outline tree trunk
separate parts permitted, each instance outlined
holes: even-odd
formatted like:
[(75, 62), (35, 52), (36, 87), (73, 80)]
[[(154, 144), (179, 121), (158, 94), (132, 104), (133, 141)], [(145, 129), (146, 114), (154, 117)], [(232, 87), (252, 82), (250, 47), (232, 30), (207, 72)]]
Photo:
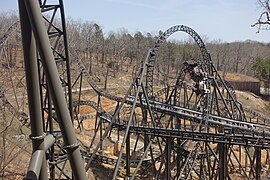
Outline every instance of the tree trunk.
[(102, 69), (104, 67), (105, 59), (106, 61), (106, 56), (104, 52), (102, 52), (102, 57), (101, 61)]
[(107, 66), (105, 78), (104, 89), (107, 90), (107, 82), (108, 78), (109, 68)]
[(89, 56), (87, 54), (87, 57), (89, 57), (89, 67), (88, 70), (90, 75), (92, 75), (92, 54), (93, 53), (89, 52)]

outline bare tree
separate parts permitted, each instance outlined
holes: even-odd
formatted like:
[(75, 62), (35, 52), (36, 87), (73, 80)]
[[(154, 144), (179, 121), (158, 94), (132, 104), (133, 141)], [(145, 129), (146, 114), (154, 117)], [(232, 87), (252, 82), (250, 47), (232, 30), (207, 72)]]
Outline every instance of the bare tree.
[(258, 0), (258, 3), (261, 9), (262, 9), (262, 13), (260, 14), (258, 19), (257, 22), (256, 22), (251, 26), (254, 27), (258, 27), (258, 31), (257, 32), (258, 34), (260, 30), (269, 30), (270, 20), (270, 7), (269, 5), (270, 1), (268, 0)]

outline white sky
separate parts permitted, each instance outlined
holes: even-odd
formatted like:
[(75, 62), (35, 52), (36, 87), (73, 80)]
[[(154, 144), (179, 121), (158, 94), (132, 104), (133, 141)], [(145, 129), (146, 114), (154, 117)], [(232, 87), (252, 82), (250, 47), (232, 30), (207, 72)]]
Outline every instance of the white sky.
[[(127, 29), (131, 33), (135, 33), (136, 31), (156, 33), (160, 30), (164, 31), (173, 25), (182, 24), (186, 25), (192, 28), (201, 35), (207, 36), (209, 41), (220, 39), (227, 42), (238, 41), (253, 40), (270, 43), (270, 31), (262, 31), (258, 34), (256, 28), (252, 28), (251, 25), (255, 23), (262, 10), (258, 7), (257, 0), (95, 0), (64, 0), (65, 9), (66, 15), (75, 19), (79, 19), (93, 21), (102, 26), (106, 32), (123, 28)], [(0, 13), (12, 10), (17, 10), (17, 0), (1, 0)]]

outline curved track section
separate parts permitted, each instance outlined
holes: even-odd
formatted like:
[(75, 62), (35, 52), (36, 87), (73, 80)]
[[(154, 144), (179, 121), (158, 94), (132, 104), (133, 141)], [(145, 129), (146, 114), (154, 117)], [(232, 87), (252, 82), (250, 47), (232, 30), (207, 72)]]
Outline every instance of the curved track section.
[(196, 31), (195, 31), (189, 27), (184, 25), (177, 25), (172, 27), (167, 30), (161, 35), (159, 36), (154, 45), (151, 49), (151, 55), (147, 61), (148, 61), (147, 65), (146, 82), (146, 88), (148, 92), (148, 95), (150, 98), (153, 97), (153, 79), (154, 67), (156, 59), (156, 56), (158, 52), (159, 48), (162, 44), (168, 37), (176, 32), (180, 32), (178, 31), (184, 32), (190, 35), (195, 41), (199, 47), (200, 48), (203, 59), (201, 63), (203, 66), (203, 70), (209, 74), (210, 75), (212, 74), (211, 65), (211, 58), (204, 44), (204, 43)]
[(8, 100), (5, 95), (4, 91), (2, 87), (0, 87), (0, 98), (3, 104), (3, 107), (5, 107), (16, 117), (17, 117), (24, 127), (25, 126), (30, 127), (29, 120), (29, 119), (28, 115), (24, 112), (19, 111), (17, 107), (16, 109)]
[(77, 65), (80, 71), (86, 79), (88, 83), (98, 95), (99, 95), (109, 98), (109, 99), (117, 101), (117, 102), (122, 101), (122, 98), (117, 97), (113, 95), (112, 95), (98, 87), (91, 77), (91, 76), (87, 70), (84, 64), (77, 53), (73, 50), (70, 47), (71, 51), (70, 49), (71, 55), (73, 55), (75, 57)]
[[(27, 113), (21, 111), (14, 107), (10, 101), (8, 99), (5, 94), (4, 86), (2, 85), (0, 85), (0, 98), (3, 104), (3, 107), (5, 107), (16, 117), (17, 117), (22, 124), (24, 126), (30, 127), (29, 126), (29, 118), (27, 114)], [(12, 37), (15, 31), (19, 29), (19, 21), (16, 21), (10, 26), (9, 27), (0, 39), (0, 56), (3, 52), (4, 46), (5, 46), (8, 40), (8, 39)], [(6, 55), (5, 58), (7, 58)], [(15, 98), (16, 100), (18, 99), (16, 98)], [(14, 86), (13, 88), (15, 88)], [(14, 96), (16, 96), (15, 94)], [(17, 103), (18, 105), (18, 102)]]
[(2, 47), (6, 42), (11, 35), (12, 37), (12, 33), (17, 29), (19, 25), (19, 21), (18, 21), (14, 23), (7, 29), (7, 30), (4, 34), (2, 38), (0, 40), (0, 47)]

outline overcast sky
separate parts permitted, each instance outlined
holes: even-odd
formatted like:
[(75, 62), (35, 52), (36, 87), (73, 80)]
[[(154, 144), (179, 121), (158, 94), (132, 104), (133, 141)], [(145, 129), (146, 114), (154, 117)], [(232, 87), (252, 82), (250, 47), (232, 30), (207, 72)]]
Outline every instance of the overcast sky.
[[(252, 28), (251, 26), (257, 19), (262, 11), (259, 7), (256, 0), (98, 0), (94, 1), (90, 0), (64, 0), (66, 15), (76, 19), (86, 20), (95, 22), (102, 26), (106, 32), (113, 30), (117, 30), (121, 28), (125, 28), (131, 33), (135, 33), (136, 31), (156, 33), (160, 30), (163, 31), (174, 25), (181, 24), (186, 25), (192, 28), (201, 35), (207, 36), (209, 41), (221, 39), (228, 42), (237, 41), (254, 40), (270, 43), (270, 31), (262, 31), (258, 34), (256, 28)], [(1, 0), (0, 13), (12, 10), (17, 10), (17, 0)], [(52, 2), (56, 0), (48, 0)]]

